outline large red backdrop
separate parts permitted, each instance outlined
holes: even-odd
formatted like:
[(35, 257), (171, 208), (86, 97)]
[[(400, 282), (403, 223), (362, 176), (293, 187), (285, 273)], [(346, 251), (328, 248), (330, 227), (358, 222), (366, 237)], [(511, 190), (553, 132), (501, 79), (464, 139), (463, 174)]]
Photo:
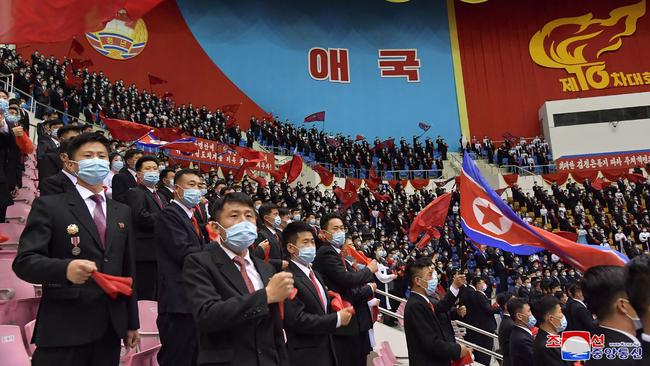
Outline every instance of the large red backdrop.
[[(478, 4), (455, 3), (458, 34), (470, 131), (472, 135), (480, 136), (487, 135), (498, 139), (505, 131), (518, 136), (533, 136), (542, 133), (537, 111), (545, 101), (637, 92), (650, 91), (650, 48), (647, 43), (650, 38), (650, 15), (646, 15), (645, 0), (600, 0), (580, 1), (530, 0), (508, 1), (491, 0)], [(535, 52), (539, 65), (531, 56), (531, 45)], [(532, 45), (531, 40), (537, 32), (541, 32)]]
[(204, 104), (212, 109), (230, 104), (241, 104), (236, 116), (239, 124), (247, 129), (250, 115), (261, 117), (265, 114), (261, 108), (237, 87), (214, 63), (198, 43), (186, 24), (175, 0), (164, 0), (161, 4), (142, 17), (147, 27), (148, 38), (145, 48), (139, 55), (128, 60), (115, 60), (104, 56), (94, 50), (82, 34), (75, 36), (85, 48), (81, 56), (69, 51), (72, 39), (52, 44), (17, 45), (24, 58), (37, 50), (47, 56), (52, 55), (62, 58), (68, 55), (75, 58), (92, 59), (93, 65), (91, 71), (103, 71), (112, 80), (123, 79), (128, 83), (135, 83), (140, 88), (149, 88), (148, 74), (163, 78), (167, 83), (151, 86), (159, 96), (169, 90), (177, 104), (192, 102), (195, 107)]

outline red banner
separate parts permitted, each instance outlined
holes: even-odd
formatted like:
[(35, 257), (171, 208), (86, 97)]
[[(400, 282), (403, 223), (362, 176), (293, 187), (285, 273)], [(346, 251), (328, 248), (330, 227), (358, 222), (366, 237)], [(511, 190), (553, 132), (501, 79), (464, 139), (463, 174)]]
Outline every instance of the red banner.
[[(196, 144), (199, 150), (195, 153), (190, 155), (186, 155), (177, 151), (170, 151), (170, 157), (174, 159), (189, 160), (200, 164), (204, 164), (236, 169), (240, 168), (246, 160), (227, 145), (218, 142), (200, 138), (197, 138)], [(275, 170), (275, 156), (271, 153), (263, 153), (265, 157), (263, 162), (256, 163), (258, 164), (250, 169), (269, 172)]]
[(607, 170), (619, 168), (623, 168), (627, 169), (637, 167), (645, 167), (650, 161), (650, 150), (645, 150), (641, 151), (636, 151), (612, 154), (594, 154), (570, 157), (563, 157), (555, 160), (556, 165), (560, 171), (602, 170)]

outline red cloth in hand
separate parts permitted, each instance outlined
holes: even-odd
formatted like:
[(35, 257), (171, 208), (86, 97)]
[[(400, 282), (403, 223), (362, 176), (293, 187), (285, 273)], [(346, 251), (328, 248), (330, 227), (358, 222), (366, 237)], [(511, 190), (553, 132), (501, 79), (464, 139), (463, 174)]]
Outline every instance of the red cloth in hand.
[(349, 255), (357, 264), (360, 264), (366, 266), (372, 261), (368, 258), (362, 253), (358, 251), (351, 245), (346, 245), (344, 249), (344, 250), (348, 256)]
[(34, 146), (29, 136), (26, 132), (23, 132), (23, 135), (19, 137), (20, 136), (15, 136), (16, 143), (20, 151), (24, 154), (30, 154), (34, 152)]
[[(281, 319), (284, 320), (284, 301), (280, 301), (278, 304), (280, 312)], [(298, 291), (297, 288), (293, 288), (292, 291), (288, 297), (289, 300), (293, 300), (296, 296)]]
[(131, 277), (122, 277), (110, 275), (95, 271), (91, 276), (101, 289), (110, 296), (113, 300), (117, 298), (118, 294), (122, 294), (126, 296), (132, 296), (132, 285), (133, 281)]
[(456, 360), (454, 360), (451, 362), (452, 366), (458, 366), (471, 365), (473, 362), (474, 361), (472, 356), (473, 355), (469, 354), (464, 357)]
[[(347, 307), (352, 307), (351, 303), (341, 298), (341, 295), (338, 293), (330, 290), (329, 289), (328, 294), (331, 298), (331, 306), (333, 311), (337, 312)], [(355, 313), (354, 308), (352, 312), (353, 314)]]

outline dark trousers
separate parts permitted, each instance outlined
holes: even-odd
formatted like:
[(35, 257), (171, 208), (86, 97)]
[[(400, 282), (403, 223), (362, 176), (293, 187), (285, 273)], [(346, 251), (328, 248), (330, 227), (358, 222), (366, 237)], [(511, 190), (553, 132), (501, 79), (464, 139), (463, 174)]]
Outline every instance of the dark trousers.
[[(470, 330), (467, 330), (467, 335), (466, 333), (465, 339), (469, 342), (473, 343), (489, 350), (493, 350), (494, 342), (493, 338), (486, 336), (484, 336)], [(474, 353), (475, 361), (480, 363), (484, 365), (490, 365), (491, 356), (485, 354), (481, 352), (475, 351)]]
[(157, 261), (136, 261), (136, 287), (138, 300), (156, 300), (157, 286)]
[(120, 359), (120, 349), (121, 351), (120, 339), (113, 329), (110, 324), (104, 336), (94, 342), (85, 345), (65, 347), (37, 347), (32, 358), (32, 366), (38, 366), (118, 366)]
[(338, 366), (365, 366), (367, 363), (367, 357), (371, 349), (368, 331), (360, 333), (358, 336), (333, 336), (336, 355), (338, 362)]
[(160, 366), (195, 366), (197, 361), (198, 347), (197, 331), (195, 326), (193, 317), (189, 314), (164, 313), (158, 315), (157, 322), (162, 347), (159, 352), (157, 358)]

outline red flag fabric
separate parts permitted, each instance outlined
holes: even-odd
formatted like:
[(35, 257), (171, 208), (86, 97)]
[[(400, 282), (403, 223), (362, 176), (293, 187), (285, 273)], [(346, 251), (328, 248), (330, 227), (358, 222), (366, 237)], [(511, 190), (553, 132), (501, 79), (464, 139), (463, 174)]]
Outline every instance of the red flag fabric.
[(517, 183), (518, 178), (518, 174), (504, 174), (503, 177), (504, 180), (508, 186), (512, 186), (513, 184)]
[(259, 187), (264, 188), (267, 186), (267, 181), (261, 176), (256, 175), (252, 173), (250, 169), (246, 171), (246, 173), (248, 176), (249, 177), (256, 182), (257, 182)]
[(636, 183), (643, 183), (647, 180), (646, 179), (642, 174), (631, 173), (629, 173), (625, 176), (628, 180), (628, 181)]
[(222, 106), (221, 110), (224, 114), (229, 113), (233, 115), (235, 115), (239, 109), (241, 105), (242, 104), (230, 104)]
[(550, 183), (556, 183), (559, 185), (563, 185), (568, 179), (568, 173), (564, 172), (558, 172), (554, 173), (546, 174), (542, 175), (543, 180)]
[(356, 135), (355, 142), (360, 141), (366, 140), (364, 139), (366, 138), (362, 135)]
[(319, 164), (315, 164), (312, 168), (319, 176), (321, 180), (321, 183), (325, 186), (330, 186), (333, 182), (334, 176), (332, 172), (331, 172), (323, 166)]
[(72, 72), (72, 68), (67, 68), (65, 72), (64, 77), (65, 84), (67, 87), (76, 89), (81, 87), (83, 82), (83, 80)]
[(366, 266), (372, 261), (368, 258), (362, 253), (356, 250), (353, 245), (345, 245), (342, 251), (346, 254), (344, 255), (349, 256), (357, 263)]
[(281, 166), (280, 169), (286, 173), (287, 175), (288, 182), (291, 183), (297, 179), (300, 175), (302, 168), (303, 163), (302, 158), (298, 155), (293, 155), (292, 159)]
[(424, 131), (426, 132), (427, 131), (431, 128), (431, 125), (427, 124), (424, 122), (419, 122), (418, 127)]
[(304, 123), (317, 122), (321, 121), (325, 121), (325, 111), (321, 111), (309, 115), (304, 118)]
[(370, 171), (369, 174), (369, 179), (365, 179), (366, 185), (371, 191), (372, 191), (376, 190), (381, 182), (381, 178), (377, 176), (375, 171), (374, 166), (371, 165)]
[(362, 180), (357, 178), (347, 178), (346, 180), (346, 184), (345, 189), (352, 189), (357, 190), (360, 188)]
[(237, 153), (239, 155), (245, 159), (250, 161), (255, 160), (256, 163), (264, 160), (265, 159), (265, 155), (263, 152), (255, 150), (250, 148), (232, 145), (229, 146), (234, 149)]
[(152, 85), (161, 84), (167, 83), (167, 80), (161, 78), (153, 75), (152, 74), (148, 74), (149, 83)]
[(390, 196), (386, 194), (383, 195), (377, 192), (372, 192), (373, 195), (376, 200), (381, 201), (390, 201)]
[(133, 281), (131, 277), (122, 277), (114, 276), (94, 271), (91, 276), (100, 288), (114, 300), (115, 300), (120, 293), (126, 296), (132, 296), (132, 283)]
[(70, 46), (71, 50), (80, 55), (81, 54), (84, 52), (84, 48), (82, 44), (75, 38), (73, 38)]
[(199, 151), (199, 149), (196, 143), (195, 138), (184, 138), (182, 139), (176, 140), (163, 145), (164, 149), (172, 150), (176, 150), (184, 153), (191, 154), (195, 153)]
[(601, 190), (604, 188), (608, 188), (611, 183), (603, 180), (604, 179), (598, 178), (591, 183), (592, 188), (593, 188), (600, 191)]
[(575, 242), (578, 240), (578, 234), (574, 232), (560, 231), (555, 232), (555, 234), (572, 241)]
[(163, 141), (167, 141), (169, 142), (181, 139), (188, 136), (188, 135), (183, 132), (180, 128), (157, 128), (154, 134), (157, 138)]
[(497, 189), (495, 191), (498, 196), (500, 196), (508, 189), (512, 187), (508, 186), (503, 188)]
[(409, 181), (415, 190), (419, 190), (428, 186), (429, 184), (429, 179), (413, 179)]
[(284, 177), (286, 173), (280, 168), (278, 170), (269, 172), (269, 174), (273, 177), (275, 182), (281, 182)]
[(625, 177), (629, 170), (628, 168), (621, 168), (619, 169), (613, 169), (601, 170), (601, 172), (605, 178), (612, 182), (616, 181), (620, 177), (626, 178)]
[(451, 194), (449, 192), (439, 196), (429, 204), (417, 215), (412, 224), (409, 231), (409, 238), (411, 242), (415, 242), (422, 231), (426, 231), (432, 228), (435, 228), (443, 225), (447, 216), (449, 205), (451, 201)]
[[(328, 294), (331, 299), (331, 307), (334, 312), (337, 312), (347, 307), (352, 307), (351, 303), (350, 303), (342, 298), (340, 294), (329, 289)], [(354, 309), (352, 309), (352, 313), (354, 314), (355, 313)]]
[(114, 18), (119, 11), (125, 9), (130, 19), (139, 19), (163, 0), (82, 0), (75, 1), (67, 0), (5, 0), (2, 4), (3, 13), (7, 21), (0, 22), (0, 43), (6, 44), (47, 43), (52, 43), (64, 41), (76, 35), (103, 29), (106, 23)]
[(599, 171), (596, 170), (592, 171), (575, 171), (571, 172), (572, 177), (576, 180), (574, 181), (581, 183), (588, 179), (593, 182), (598, 176), (598, 172)]
[(384, 148), (392, 148), (394, 145), (394, 138), (390, 138), (392, 139), (388, 139), (374, 146), (371, 150), (374, 152), (378, 150), (380, 150)]
[(112, 119), (102, 116), (102, 120), (109, 130), (113, 139), (128, 142), (135, 141), (151, 131), (153, 127), (128, 121), (117, 119)]
[[(284, 320), (284, 301), (280, 301), (278, 304), (279, 309), (281, 318), (281, 320)], [(291, 291), (290, 295), (288, 296), (288, 300), (293, 300), (297, 295), (297, 288), (293, 288)]]
[(347, 186), (349, 185), (346, 182), (346, 190), (339, 187), (334, 188), (334, 192), (337, 197), (341, 202), (342, 206), (342, 210), (345, 210), (358, 200), (358, 195), (357, 190)]

